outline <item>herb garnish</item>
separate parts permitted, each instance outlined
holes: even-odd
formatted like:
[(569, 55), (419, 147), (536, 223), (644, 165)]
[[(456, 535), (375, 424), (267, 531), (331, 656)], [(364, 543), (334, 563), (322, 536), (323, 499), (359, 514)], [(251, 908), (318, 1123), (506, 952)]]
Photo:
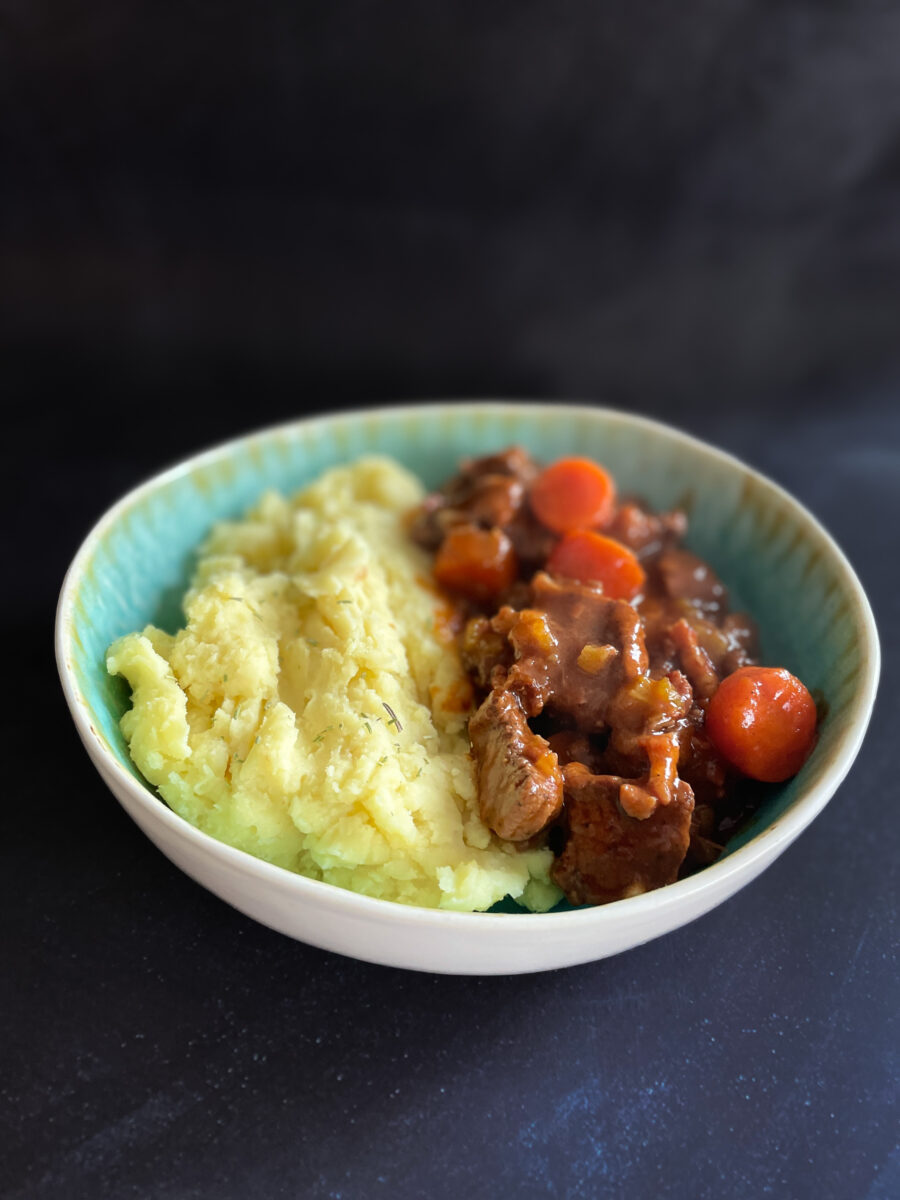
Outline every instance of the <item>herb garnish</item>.
[(387, 703), (382, 701), (383, 706), (389, 715), (388, 726), (394, 726), (398, 734), (402, 732), (403, 727), (392, 708)]

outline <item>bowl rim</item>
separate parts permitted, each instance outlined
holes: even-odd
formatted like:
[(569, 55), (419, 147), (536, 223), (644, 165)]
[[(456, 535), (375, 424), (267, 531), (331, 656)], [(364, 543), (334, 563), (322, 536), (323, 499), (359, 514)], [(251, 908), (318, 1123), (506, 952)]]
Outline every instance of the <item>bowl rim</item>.
[[(879, 637), (869, 600), (847, 556), (815, 516), (785, 488), (738, 457), (664, 421), (589, 401), (485, 398), (432, 400), (350, 409), (298, 418), (237, 435), (183, 458), (132, 487), (102, 513), (83, 538), (65, 574), (58, 599), (55, 624), (55, 654), (63, 692), (80, 737), (105, 783), (105, 772), (150, 819), (201, 852), (280, 890), (339, 915), (390, 919), (394, 924), (465, 930), (468, 936), (487, 935), (502, 925), (504, 931), (519, 930), (522, 938), (557, 930), (614, 924), (626, 913), (637, 921), (681, 900), (686, 905), (726, 886), (730, 877), (749, 878), (781, 853), (823, 809), (845, 778), (862, 744), (875, 702), (881, 663)], [(78, 684), (68, 648), (76, 625), (73, 611), (80, 581), (102, 536), (132, 507), (155, 490), (256, 443), (326, 426), (330, 429), (362, 420), (401, 420), (414, 414), (439, 418), (442, 412), (499, 414), (524, 408), (553, 413), (563, 419), (589, 414), (621, 422), (667, 437), (746, 476), (791, 509), (806, 538), (816, 540), (839, 570), (863, 644), (860, 648), (861, 670), (846, 720), (818, 782), (795, 799), (788, 810), (737, 850), (691, 876), (642, 895), (605, 904), (556, 912), (515, 914), (427, 908), (367, 896), (282, 868), (211, 837), (174, 812), (148, 784), (141, 785), (125, 770), (93, 727), (90, 707)]]

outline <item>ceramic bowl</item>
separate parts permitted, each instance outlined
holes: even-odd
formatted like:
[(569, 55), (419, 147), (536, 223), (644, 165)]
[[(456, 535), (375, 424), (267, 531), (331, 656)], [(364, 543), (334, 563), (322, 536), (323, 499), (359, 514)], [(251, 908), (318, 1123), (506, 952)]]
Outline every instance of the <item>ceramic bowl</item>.
[[(57, 658), (64, 690), (79, 733), (102, 778), (137, 824), (178, 867), (231, 905), (275, 930), (324, 949), (387, 965), (444, 973), (496, 974), (538, 971), (600, 959), (657, 937), (702, 915), (760, 874), (809, 824), (836, 791), (859, 750), (874, 701), (879, 669), (879, 641), (868, 602), (846, 558), (817, 521), (782, 489), (739, 461), (670, 427), (628, 414), (594, 407), (488, 402), (424, 405), (303, 420), (232, 441), (175, 466), (130, 492), (100, 519), (75, 556), (62, 588), (57, 617)], [(787, 666), (824, 702), (818, 746), (798, 777), (775, 789), (716, 864), (665, 888), (604, 906), (539, 914), (442, 912), (366, 898), (259, 861), (200, 832), (170, 810), (133, 767), (118, 723), (129, 701), (124, 682), (107, 676), (106, 648), (120, 635), (152, 621), (175, 629), (194, 550), (217, 519), (240, 515), (266, 487), (291, 492), (332, 466), (371, 452), (391, 454), (412, 469), (431, 487), (452, 474), (459, 458), (504, 447), (518, 442), (545, 460), (576, 451), (607, 463), (623, 492), (637, 492), (657, 508), (683, 506), (690, 517), (689, 545), (712, 564), (730, 589), (734, 605), (748, 609), (760, 624), (763, 662)]]

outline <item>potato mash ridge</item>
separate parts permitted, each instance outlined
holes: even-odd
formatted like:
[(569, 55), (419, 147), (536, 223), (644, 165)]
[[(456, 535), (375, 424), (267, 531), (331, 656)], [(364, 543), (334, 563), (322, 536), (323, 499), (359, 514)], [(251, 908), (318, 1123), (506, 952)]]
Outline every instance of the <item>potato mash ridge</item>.
[(173, 636), (151, 626), (117, 640), (108, 653), (108, 670), (125, 677), (132, 689), (132, 707), (121, 720), (134, 762), (174, 811), (211, 836), (282, 867), (370, 896), (428, 907), (473, 911), (487, 909), (508, 894), (538, 912), (553, 906), (561, 895), (548, 878), (553, 856), (549, 849), (519, 849), (498, 840), (480, 819), (467, 731), (469, 684), (452, 641), (441, 629), (441, 600), (428, 585), (430, 558), (410, 542), (404, 518), (424, 495), (417, 479), (390, 459), (369, 457), (330, 471), (290, 500), (268, 492), (243, 519), (217, 525), (203, 548), (184, 605), (186, 626)]

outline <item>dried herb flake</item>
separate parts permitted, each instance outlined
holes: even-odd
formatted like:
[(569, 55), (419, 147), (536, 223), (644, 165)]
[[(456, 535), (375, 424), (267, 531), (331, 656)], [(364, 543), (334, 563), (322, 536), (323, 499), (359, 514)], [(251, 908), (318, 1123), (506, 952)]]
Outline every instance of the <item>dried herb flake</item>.
[(382, 703), (389, 716), (388, 726), (394, 726), (398, 734), (402, 732), (403, 727), (392, 708), (385, 702)]

